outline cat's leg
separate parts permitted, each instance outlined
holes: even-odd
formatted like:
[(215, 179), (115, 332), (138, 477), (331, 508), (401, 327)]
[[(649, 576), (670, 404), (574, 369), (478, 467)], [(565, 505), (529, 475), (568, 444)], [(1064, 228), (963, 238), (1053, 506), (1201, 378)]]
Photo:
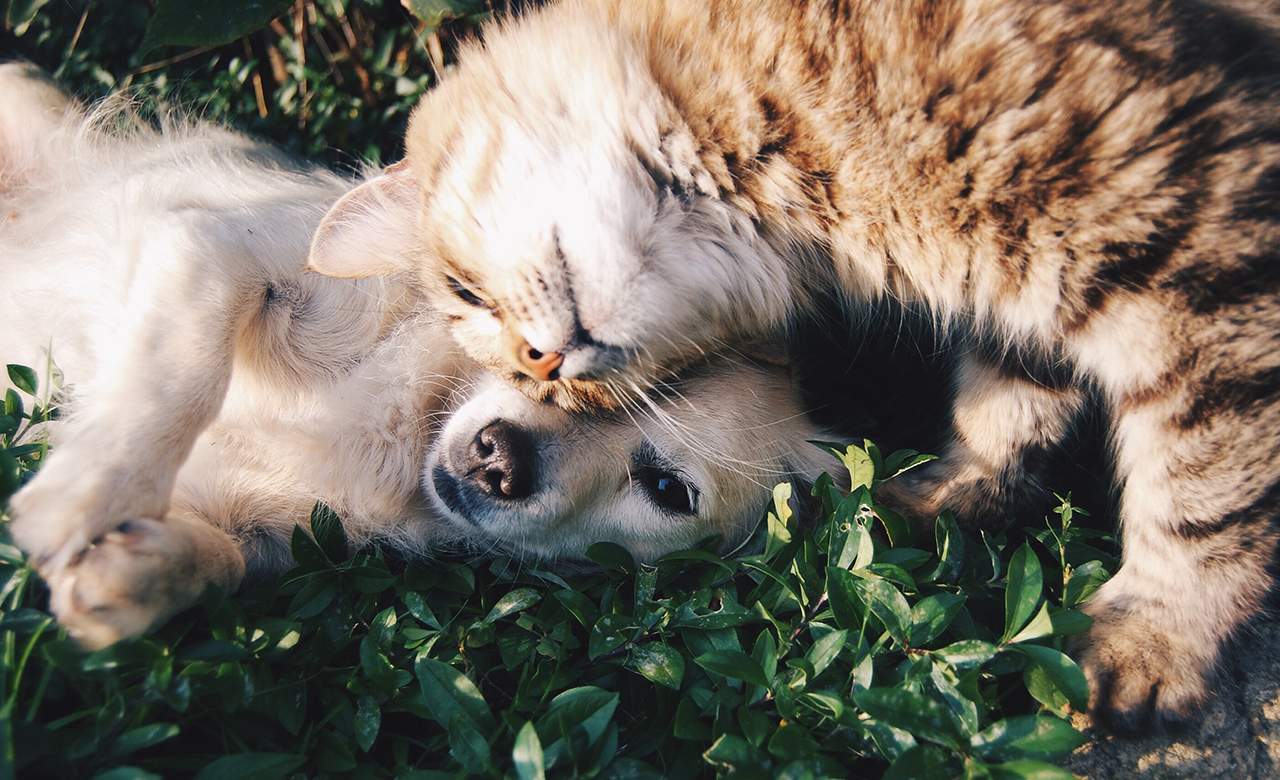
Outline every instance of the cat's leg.
[(80, 644), (91, 649), (104, 647), (122, 639), (140, 636), (196, 602), (208, 587), (234, 591), (244, 576), (246, 561), (237, 543), (223, 530), (201, 519), (184, 514), (172, 514), (160, 519), (144, 518), (125, 520), (81, 550), (50, 580), (51, 596), (50, 608), (59, 621)]
[(1097, 716), (1117, 729), (1130, 730), (1186, 719), (1210, 693), (1211, 678), (1226, 642), (1260, 609), (1273, 580), (1271, 569), (1279, 536), (1275, 524), (1280, 486), (1276, 481), (1280, 423), (1266, 397), (1276, 395), (1274, 355), (1270, 365), (1247, 362), (1178, 379), (1167, 388), (1134, 393), (1116, 404), (1117, 471), (1124, 484), (1122, 497), (1123, 565), (1085, 607), (1094, 622), (1077, 658), (1091, 683), (1092, 709)]
[(965, 521), (989, 528), (1008, 523), (1008, 512), (1045, 492), (1037, 479), (1036, 466), (1049, 449), (1064, 438), (1084, 401), (1083, 390), (1043, 371), (1032, 377), (1017, 360), (1000, 360), (982, 353), (967, 353), (959, 359), (956, 371), (951, 438), (936, 461), (884, 484), (880, 497), (886, 504), (916, 517), (930, 520), (945, 508), (953, 511)]
[(14, 538), (44, 576), (51, 579), (94, 542), (122, 523), (166, 518), (176, 474), (198, 435), (218, 414), (229, 384), (236, 330), (252, 306), (256, 285), (252, 262), (201, 231), (200, 213), (153, 216), (129, 268), (120, 269), (131, 281), (116, 318), (95, 324), (99, 368), (92, 378), (69, 377), (77, 385), (72, 412), (62, 426), (50, 462), (10, 501)]

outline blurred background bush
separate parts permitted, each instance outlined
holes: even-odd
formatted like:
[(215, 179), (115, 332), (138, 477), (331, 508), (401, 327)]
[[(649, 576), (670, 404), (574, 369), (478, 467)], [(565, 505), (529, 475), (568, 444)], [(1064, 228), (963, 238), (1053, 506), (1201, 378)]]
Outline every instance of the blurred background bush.
[(397, 159), (401, 152), (401, 138), (408, 113), (418, 98), (450, 64), (459, 42), (477, 33), (479, 25), (494, 15), (509, 14), (531, 4), (526, 0), (145, 0), (0, 0), (5, 15), (0, 33), (0, 59), (23, 58), (40, 65), (79, 96), (90, 101), (116, 90), (131, 90), (145, 102), (165, 101), (198, 115), (266, 137), (303, 156), (341, 166)]

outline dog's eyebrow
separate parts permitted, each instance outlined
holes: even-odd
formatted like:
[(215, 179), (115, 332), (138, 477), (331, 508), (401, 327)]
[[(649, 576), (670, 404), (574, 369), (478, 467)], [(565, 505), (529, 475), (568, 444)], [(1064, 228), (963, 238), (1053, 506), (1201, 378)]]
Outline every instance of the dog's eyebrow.
[(656, 467), (675, 472), (680, 472), (679, 466), (657, 449), (650, 440), (646, 439), (632, 452), (632, 465)]

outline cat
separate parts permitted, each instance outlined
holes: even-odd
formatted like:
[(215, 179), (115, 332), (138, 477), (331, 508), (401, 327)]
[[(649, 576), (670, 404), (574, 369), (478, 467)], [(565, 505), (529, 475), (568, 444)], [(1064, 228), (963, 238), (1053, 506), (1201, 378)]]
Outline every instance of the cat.
[(418, 303), (413, 286), (397, 279), (352, 282), (325, 278), (302, 270), (313, 231), (321, 216), (355, 184), (210, 123), (177, 121), (158, 131), (112, 102), (86, 113), (30, 65), (0, 64), (0, 272), (0, 359), (40, 367), (48, 388), (50, 351), (65, 377), (60, 419), (46, 426), (53, 454), (11, 501), (12, 534), (50, 586), (52, 612), (82, 645), (95, 648), (145, 633), (192, 603), (211, 585), (233, 591), (245, 577), (277, 574), (290, 563), (290, 534), (320, 498), (338, 513), (352, 545), (378, 543), (417, 557), (458, 548), (545, 561), (582, 560), (590, 543), (612, 540), (645, 562), (719, 534), (727, 550), (748, 538), (776, 481), (812, 480), (836, 462), (807, 440), (836, 438), (807, 419), (785, 364), (725, 357), (704, 360), (640, 409), (588, 416), (533, 402), (477, 368), (451, 341), (444, 317)]
[[(893, 496), (922, 518), (948, 506), (975, 520), (991, 519), (1025, 479), (1024, 462), (1062, 438), (1090, 393), (1108, 407), (1121, 495), (1124, 565), (1087, 606), (1094, 623), (1078, 657), (1092, 684), (1092, 712), (1120, 730), (1185, 719), (1203, 701), (1226, 642), (1258, 611), (1272, 582), (1280, 476), (1280, 262), (1276, 257), (1280, 148), (1280, 53), (1270, 12), (1200, 0), (932, 0), (707, 0), (566, 0), (491, 28), (416, 109), (406, 136), (410, 167), (397, 173), (398, 192), (377, 215), (331, 214), (310, 256), (314, 270), (357, 278), (393, 268), (414, 273), (473, 357), (535, 396), (572, 408), (615, 405), (710, 349), (781, 331), (818, 295), (837, 288), (852, 305), (888, 299), (921, 309), (948, 330), (994, 346), (959, 356), (951, 438), (940, 461)], [(355, 244), (411, 244), (378, 260), (342, 250)]]

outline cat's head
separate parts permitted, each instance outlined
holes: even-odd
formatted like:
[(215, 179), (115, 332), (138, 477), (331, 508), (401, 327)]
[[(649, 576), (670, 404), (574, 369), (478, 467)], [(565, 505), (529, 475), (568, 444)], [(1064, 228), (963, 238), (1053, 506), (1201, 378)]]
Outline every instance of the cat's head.
[(724, 550), (740, 547), (758, 523), (772, 488), (780, 482), (796, 482), (795, 496), (807, 495), (807, 484), (839, 463), (808, 440), (829, 437), (805, 416), (785, 367), (712, 361), (692, 368), (679, 384), (633, 408), (592, 414), (568, 413), (554, 405), (534, 402), (506, 383), (491, 377), (481, 382), (451, 415), (432, 443), (422, 474), (423, 489), (434, 509), (450, 525), (451, 535), (485, 551), (497, 549), (521, 558), (582, 560), (589, 545), (603, 540), (619, 544), (640, 561), (650, 561), (718, 534)]
[(490, 46), (464, 50), (459, 67), (417, 107), (409, 127), (406, 160), (357, 188), (333, 209), (317, 233), (310, 264), (316, 270), (341, 277), (400, 271), (415, 279), (434, 307), (447, 316), (456, 340), (474, 359), (534, 397), (552, 399), (564, 408), (617, 407), (620, 395), (640, 392), (719, 346), (778, 330), (793, 305), (789, 269), (769, 251), (749, 213), (725, 200), (730, 182), (721, 159), (706, 154), (647, 68), (646, 57), (607, 25), (549, 26), (537, 14), (510, 28), (490, 32)]

